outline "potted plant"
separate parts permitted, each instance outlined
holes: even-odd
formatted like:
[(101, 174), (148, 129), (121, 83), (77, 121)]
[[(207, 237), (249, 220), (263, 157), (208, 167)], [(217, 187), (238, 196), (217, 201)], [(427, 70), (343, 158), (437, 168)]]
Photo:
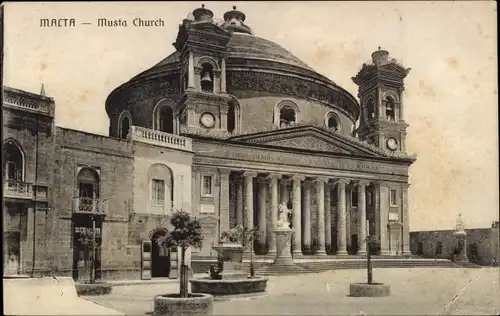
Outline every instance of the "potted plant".
[(86, 229), (78, 233), (79, 234), (78, 241), (84, 248), (87, 253), (91, 254), (90, 259), (90, 264), (88, 264), (88, 270), (87, 272), (89, 277), (88, 281), (84, 281), (76, 285), (77, 295), (100, 295), (109, 294), (113, 287), (109, 284), (101, 282), (96, 283), (95, 272), (95, 260), (97, 247), (99, 246), (95, 233), (95, 228), (91, 230)]
[(213, 315), (213, 296), (206, 294), (188, 292), (188, 282), (189, 276), (188, 271), (188, 267), (185, 260), (186, 252), (189, 247), (202, 248), (203, 238), (201, 224), (197, 218), (192, 218), (190, 214), (182, 210), (174, 212), (171, 218), (171, 224), (173, 228), (168, 235), (158, 238), (157, 243), (162, 246), (168, 248), (176, 247), (180, 248), (180, 258), (181, 262), (180, 277), (180, 289), (179, 293), (157, 295), (154, 300), (154, 315)]
[(364, 241), (367, 243), (367, 283), (350, 283), (350, 296), (355, 297), (377, 297), (388, 296), (390, 293), (390, 285), (381, 283), (374, 283), (373, 280), (372, 262), (371, 257), (373, 249), (373, 243), (377, 242), (375, 236), (368, 235)]

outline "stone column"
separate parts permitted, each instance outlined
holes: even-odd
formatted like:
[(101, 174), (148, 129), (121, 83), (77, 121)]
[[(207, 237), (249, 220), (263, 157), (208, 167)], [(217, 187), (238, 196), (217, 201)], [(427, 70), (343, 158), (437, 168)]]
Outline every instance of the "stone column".
[(226, 62), (225, 58), (222, 58), (221, 63), (221, 74), (220, 78), (221, 84), (220, 92), (222, 93), (226, 93)]
[(284, 202), (287, 206), (289, 201), (289, 196), (288, 187), (289, 179), (282, 178), (280, 182), (280, 204)]
[[(220, 182), (220, 188), (221, 192), (220, 197), (221, 197), (220, 204), (220, 212), (219, 216), (220, 220), (220, 232), (224, 231), (229, 229), (229, 215), (230, 217), (229, 210), (229, 179), (230, 169), (221, 169), (220, 172), (221, 181)], [(220, 233), (219, 236), (220, 238)]]
[(344, 179), (337, 180), (338, 188), (338, 207), (337, 205), (338, 212), (338, 223), (337, 228), (338, 226), (337, 239), (338, 244), (337, 251), (337, 255), (347, 255), (346, 224), (346, 184), (350, 181)]
[(358, 255), (366, 255), (367, 251), (367, 245), (365, 240), (367, 236), (366, 231), (366, 187), (370, 183), (366, 181), (359, 181), (358, 186), (358, 220), (359, 224), (358, 226), (359, 230), (358, 235)]
[(254, 225), (253, 214), (254, 216), (253, 193), (254, 193), (253, 186), (253, 178), (257, 176), (257, 173), (253, 172), (244, 172), (245, 181), (246, 199), (245, 208), (247, 217), (247, 221), (246, 225), (248, 229), (253, 229)]
[(278, 194), (278, 181), (282, 176), (278, 174), (272, 174), (268, 176), (270, 180), (269, 183), (271, 191), (271, 220), (270, 231), (268, 231), (268, 241), (269, 249), (268, 254), (276, 254), (276, 236), (274, 232), (277, 228), (278, 212), (279, 203)]
[(404, 88), (400, 88), (399, 91), (399, 102), (398, 106), (399, 112), (399, 119), (400, 121), (404, 121), (404, 106), (403, 102)]
[(330, 186), (328, 182), (326, 182), (325, 187), (325, 204), (324, 202), (325, 208), (325, 248), (329, 251), (331, 251), (331, 241), (332, 237), (331, 235), (332, 227), (331, 222), (332, 224), (331, 207), (331, 190)]
[(408, 192), (409, 184), (403, 184), (402, 191), (402, 214), (403, 234), (402, 238), (403, 246), (403, 254), (410, 254), (410, 242), (409, 219), (409, 213)]
[(304, 181), (303, 191), (303, 242), (305, 250), (311, 250), (311, 212), (310, 208), (311, 204), (311, 189), (309, 181)]
[(258, 218), (259, 222), (258, 226), (261, 233), (259, 240), (259, 244), (261, 251), (264, 251), (266, 246), (267, 228), (267, 182), (265, 178), (258, 178), (259, 191), (258, 192), (258, 199), (259, 203), (258, 210)]
[(389, 187), (383, 183), (379, 183), (380, 203), (380, 214), (379, 212), (380, 220), (380, 233), (381, 255), (385, 255), (389, 254), (389, 236), (388, 227), (389, 205)]
[(301, 246), (301, 187), (301, 182), (306, 178), (303, 176), (293, 175), (293, 210), (292, 219), (293, 223), (292, 224), (294, 232), (293, 245), (292, 247), (294, 255), (302, 255)]
[(236, 180), (236, 203), (235, 201), (236, 207), (236, 225), (240, 225), (243, 226), (243, 208), (244, 204), (243, 197), (244, 196), (243, 191), (243, 182), (241, 178), (240, 178)]
[(325, 178), (317, 178), (316, 181), (316, 195), (318, 210), (318, 218), (317, 216), (318, 222), (318, 244), (319, 248), (315, 255), (326, 255), (325, 246), (325, 201), (324, 197), (325, 193), (324, 189), (325, 183), (328, 180)]
[(188, 90), (194, 90), (195, 88), (195, 80), (194, 61), (194, 56), (192, 51), (189, 51), (188, 54), (189, 54), (188, 61)]

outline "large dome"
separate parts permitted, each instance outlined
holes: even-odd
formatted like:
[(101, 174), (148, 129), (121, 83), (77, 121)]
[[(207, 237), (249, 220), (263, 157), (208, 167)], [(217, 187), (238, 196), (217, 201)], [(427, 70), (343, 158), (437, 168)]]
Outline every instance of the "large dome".
[[(298, 58), (281, 46), (271, 41), (255, 36), (242, 33), (233, 33), (227, 46), (227, 51), (230, 59), (255, 59), (281, 63), (284, 65), (288, 65), (298, 67), (309, 72), (315, 72), (314, 70)], [(132, 79), (135, 79), (147, 76), (162, 71), (165, 65), (166, 67), (179, 62), (180, 53), (176, 51), (165, 58), (151, 68), (141, 73)]]
[[(275, 94), (293, 95), (302, 98), (319, 101), (337, 109), (346, 115), (354, 122), (358, 119), (360, 110), (358, 102), (351, 94), (328, 78), (318, 73), (304, 62), (283, 47), (269, 40), (253, 35), (249, 27), (242, 23), (244, 17), (241, 12), (233, 10), (224, 25), (217, 25), (230, 34), (229, 39), (225, 47), (228, 93), (232, 93), (229, 80), (238, 81), (239, 88), (246, 86), (248, 82), (263, 81), (252, 87), (246, 87), (247, 89), (262, 90), (262, 85), (272, 86)], [(139, 87), (147, 85), (152, 81), (170, 82), (178, 80), (174, 83), (163, 83), (172, 88), (170, 93), (177, 94), (181, 92), (175, 89), (180, 83), (181, 64), (179, 51), (175, 51), (152, 67), (140, 73), (113, 91), (106, 102), (106, 109), (109, 114), (117, 111), (121, 104), (135, 102), (134, 100), (144, 99), (149, 95), (157, 95), (165, 92), (165, 88), (159, 88), (162, 83), (158, 83), (156, 87), (146, 87), (146, 92), (140, 91)], [(263, 78), (262, 73), (272, 74), (286, 77), (292, 87), (284, 87), (283, 81), (273, 80), (274, 76)], [(238, 22), (235, 27), (231, 20), (232, 16), (239, 17)], [(150, 90), (164, 89), (155, 93)]]

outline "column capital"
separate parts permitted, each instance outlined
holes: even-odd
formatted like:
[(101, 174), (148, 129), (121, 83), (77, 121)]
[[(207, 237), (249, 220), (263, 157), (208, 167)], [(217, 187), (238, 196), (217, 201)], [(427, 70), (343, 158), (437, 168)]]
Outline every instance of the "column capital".
[(330, 179), (329, 178), (324, 176), (319, 176), (321, 177), (316, 177), (314, 180), (315, 183), (319, 183), (321, 182), (328, 183)]
[(257, 176), (257, 182), (260, 184), (267, 184), (268, 177), (263, 176), (259, 176), (258, 178)]
[(252, 178), (257, 177), (257, 172), (251, 171), (245, 171), (241, 174), (245, 177), (250, 177)]
[(270, 173), (267, 177), (268, 179), (272, 179), (274, 178), (278, 179), (278, 180), (282, 178), (283, 175), (279, 173)]
[(332, 182), (336, 184), (341, 184), (345, 185), (350, 183), (351, 180), (350, 179), (342, 178), (338, 178), (340, 179), (336, 179)]
[(293, 175), (292, 178), (295, 182), (295, 180), (303, 181), (305, 180), (305, 176), (301, 175)]
[(357, 184), (358, 186), (362, 186), (366, 187), (366, 186), (370, 185), (371, 181), (363, 179), (361, 180), (353, 180), (352, 182), (353, 184)]
[(412, 185), (408, 183), (404, 183), (401, 185), (403, 189), (407, 189)]
[(223, 175), (229, 175), (231, 171), (231, 169), (218, 169), (220, 170), (220, 174)]

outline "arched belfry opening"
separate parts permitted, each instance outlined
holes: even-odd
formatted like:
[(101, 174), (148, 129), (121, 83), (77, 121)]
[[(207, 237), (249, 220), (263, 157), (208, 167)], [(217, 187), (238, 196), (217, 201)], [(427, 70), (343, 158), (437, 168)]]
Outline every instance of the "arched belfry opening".
[(396, 113), (396, 109), (395, 100), (390, 96), (389, 95), (386, 99), (386, 116), (387, 120), (391, 121), (395, 121), (396, 119), (395, 117)]
[(373, 99), (369, 99), (366, 104), (366, 109), (367, 119), (369, 120), (373, 118), (375, 118), (376, 114), (375, 113), (375, 106), (374, 101)]
[(201, 75), (201, 90), (204, 92), (213, 93), (214, 91), (214, 70), (213, 66), (209, 63), (204, 63), (202, 64)]
[(227, 116), (227, 128), (228, 132), (232, 133), (235, 130), (236, 126), (236, 114), (235, 107), (234, 103), (230, 103), (229, 106)]

